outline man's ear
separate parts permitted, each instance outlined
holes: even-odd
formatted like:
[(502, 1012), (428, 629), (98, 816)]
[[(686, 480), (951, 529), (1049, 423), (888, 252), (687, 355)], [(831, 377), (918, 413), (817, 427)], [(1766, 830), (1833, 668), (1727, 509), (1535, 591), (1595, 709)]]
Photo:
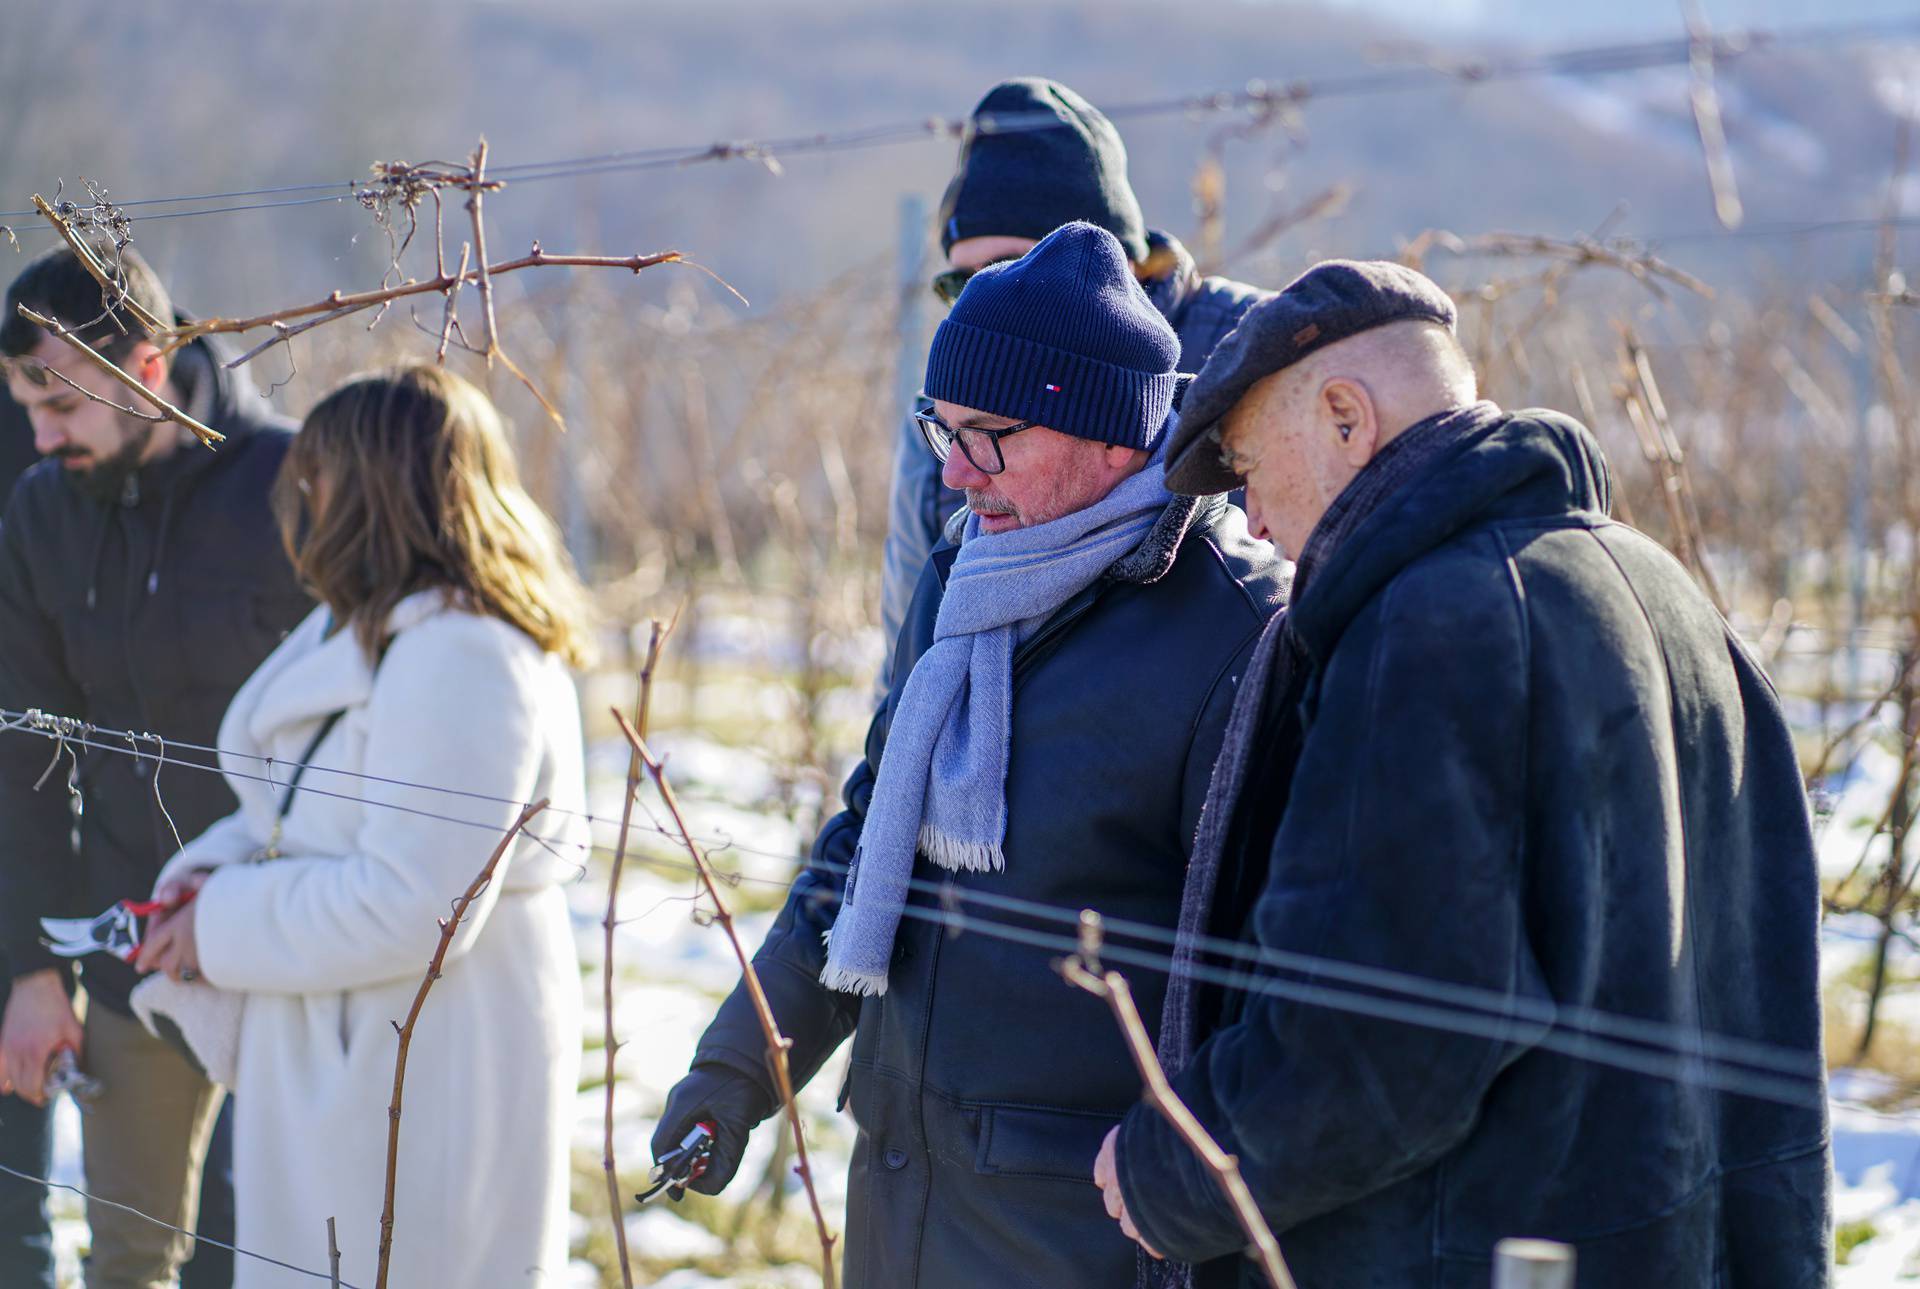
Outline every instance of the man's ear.
[(1331, 420), (1340, 439), (1338, 449), (1349, 466), (1357, 471), (1372, 459), (1380, 443), (1380, 422), (1370, 394), (1359, 381), (1344, 377), (1334, 377), (1322, 386), (1320, 396), (1322, 409)]
[(168, 363), (158, 347), (147, 341), (138, 341), (132, 348), (124, 365), (126, 371), (137, 378), (146, 389), (157, 394), (165, 384), (168, 374)]
[(1148, 454), (1138, 449), (1115, 445), (1104, 445), (1103, 452), (1104, 463), (1111, 470), (1119, 471), (1133, 468), (1137, 461), (1143, 462)]

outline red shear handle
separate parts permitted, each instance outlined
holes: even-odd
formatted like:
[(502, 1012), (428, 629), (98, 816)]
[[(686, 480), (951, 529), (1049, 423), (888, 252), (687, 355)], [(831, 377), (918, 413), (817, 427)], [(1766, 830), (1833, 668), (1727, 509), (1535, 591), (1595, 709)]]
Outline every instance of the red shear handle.
[(175, 911), (192, 901), (198, 890), (189, 889), (183, 897), (173, 901), (153, 900), (143, 901), (121, 900), (120, 906), (135, 917), (149, 917), (162, 913)]
[(707, 1137), (704, 1143), (705, 1149), (699, 1151), (695, 1156), (686, 1180), (689, 1183), (701, 1177), (708, 1170), (712, 1151), (712, 1143), (717, 1140), (717, 1124), (712, 1121), (698, 1121), (695, 1127), (706, 1130)]

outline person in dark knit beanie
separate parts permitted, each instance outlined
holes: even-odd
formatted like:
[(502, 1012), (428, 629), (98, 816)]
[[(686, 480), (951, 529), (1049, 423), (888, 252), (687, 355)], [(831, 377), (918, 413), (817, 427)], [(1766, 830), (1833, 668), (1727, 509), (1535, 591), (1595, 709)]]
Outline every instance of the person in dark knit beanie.
[(942, 201), (940, 227), (942, 252), (950, 251), (956, 241), (979, 236), (1043, 237), (1059, 225), (1078, 220), (1097, 224), (1118, 238), (1131, 262), (1144, 261), (1149, 253), (1144, 218), (1128, 181), (1125, 145), (1109, 120), (1069, 87), (1047, 79), (1028, 77), (1004, 81), (993, 87), (974, 109), (955, 174)]
[(1171, 408), (1179, 346), (1173, 329), (1154, 308), (1130, 270), (1120, 240), (1092, 223), (1074, 222), (1055, 230), (1020, 260), (990, 266), (973, 277), (936, 333), (929, 356), (925, 387), (930, 398), (1106, 444), (1145, 450), (1154, 446)]
[[(1139, 1251), (1108, 1216), (1092, 1183), (1100, 1142), (1139, 1091), (1120, 1036), (1101, 1007), (1063, 1004), (1048, 950), (983, 935), (952, 936), (926, 919), (918, 890), (952, 890), (960, 898), (1096, 907), (1140, 925), (1177, 925), (1200, 807), (1240, 675), (1285, 592), (1282, 564), (1225, 497), (1173, 497), (1163, 469), (1180, 351), (1175, 330), (1148, 297), (1114, 234), (1084, 221), (1053, 230), (1016, 261), (986, 267), (969, 281), (931, 343), (920, 432), (967, 507), (920, 570), (881, 707), (842, 795), (846, 808), (825, 824), (759, 952), (762, 1002), (737, 989), (722, 1005), (653, 1128), (656, 1161), (709, 1124), (714, 1148), (692, 1191), (718, 1195), (737, 1175), (751, 1132), (780, 1106), (761, 1055), (756, 1005), (770, 1009), (789, 1043), (796, 1082), (827, 1068), (848, 1038), (854, 1051), (843, 1093), (856, 1130), (847, 1184), (844, 1284), (861, 1289), (976, 1289), (983, 1284), (1105, 1289), (1136, 1283)], [(1162, 1008), (1165, 976), (1139, 982), (1139, 1005), (1153, 1015)]]
[[(1203, 273), (1177, 238), (1147, 225), (1128, 178), (1126, 149), (1112, 123), (1078, 93), (1054, 80), (1025, 76), (994, 84), (975, 107), (935, 226), (946, 262), (932, 277), (934, 294), (951, 306), (970, 277), (987, 265), (1016, 259), (1061, 224), (1085, 220), (1114, 235), (1149, 301), (1172, 327), (1179, 343), (1178, 371), (1194, 373), (1246, 310), (1271, 292)], [(926, 450), (916, 418), (931, 406), (923, 394), (898, 424), (883, 564), (880, 622), (888, 651), (879, 684), (892, 672), (892, 652), (922, 568), (963, 498), (942, 483), (941, 463)]]

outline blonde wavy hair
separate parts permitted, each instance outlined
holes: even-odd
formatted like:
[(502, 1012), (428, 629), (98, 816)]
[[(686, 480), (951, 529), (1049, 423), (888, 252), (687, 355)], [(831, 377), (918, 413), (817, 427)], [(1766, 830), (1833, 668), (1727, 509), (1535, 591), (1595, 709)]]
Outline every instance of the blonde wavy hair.
[(524, 492), (499, 413), (481, 389), (437, 366), (421, 364), (358, 377), (327, 395), (312, 409), (284, 459), (271, 499), (281, 536), (297, 574), (355, 635), (372, 660), (382, 653), (387, 619), (400, 600), (422, 590), (445, 589), (464, 609), (502, 619), (575, 666), (588, 660), (588, 600), (549, 516)]

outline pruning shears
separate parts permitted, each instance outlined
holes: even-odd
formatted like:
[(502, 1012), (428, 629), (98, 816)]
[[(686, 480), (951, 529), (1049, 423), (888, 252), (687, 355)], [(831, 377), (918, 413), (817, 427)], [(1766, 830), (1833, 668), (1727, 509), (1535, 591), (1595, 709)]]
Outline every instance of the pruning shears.
[(122, 900), (93, 918), (40, 918), (40, 925), (46, 937), (49, 950), (57, 956), (77, 958), (100, 951), (130, 963), (137, 954), (142, 940), (142, 919), (180, 908), (194, 896), (190, 892), (183, 898), (172, 902), (157, 900), (142, 901)]
[(636, 1195), (637, 1202), (644, 1204), (666, 1190), (673, 1198), (680, 1199), (688, 1185), (706, 1172), (714, 1149), (716, 1128), (712, 1122), (703, 1121), (697, 1123), (674, 1149), (659, 1157), (649, 1175), (650, 1188)]

